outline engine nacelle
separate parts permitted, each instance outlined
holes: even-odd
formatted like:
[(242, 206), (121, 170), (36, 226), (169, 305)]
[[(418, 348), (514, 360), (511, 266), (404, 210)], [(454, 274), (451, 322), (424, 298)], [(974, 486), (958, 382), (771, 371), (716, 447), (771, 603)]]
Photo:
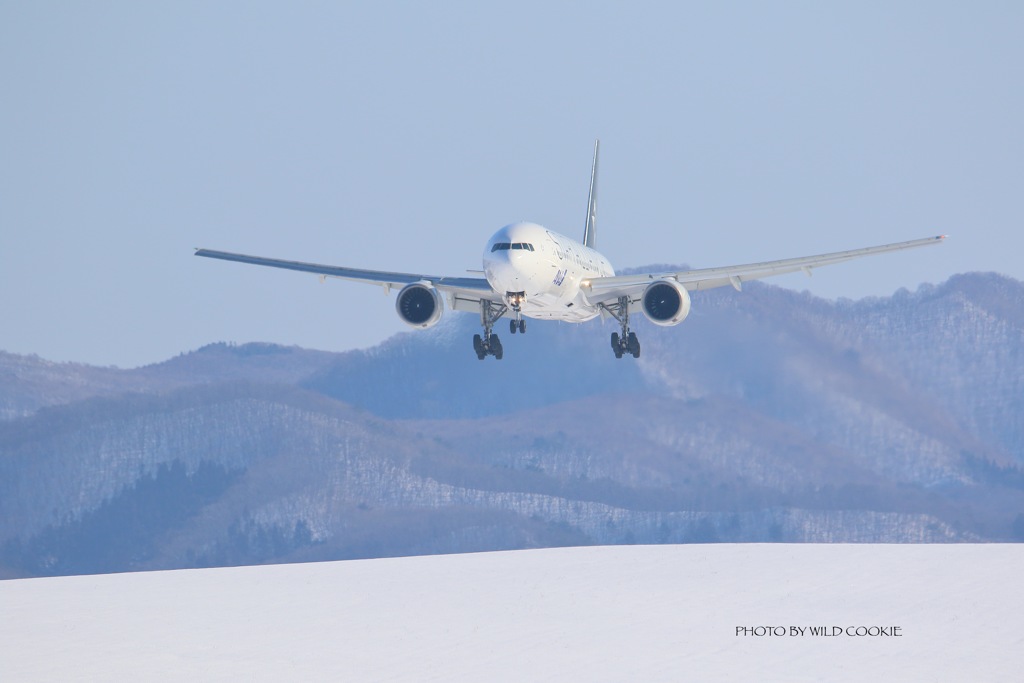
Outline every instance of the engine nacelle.
[(675, 280), (663, 279), (654, 282), (647, 286), (642, 297), (642, 305), (643, 311), (649, 320), (655, 324), (662, 326), (673, 326), (683, 321), (690, 311), (691, 301), (686, 289)]
[(416, 328), (425, 329), (435, 325), (440, 319), (443, 312), (443, 303), (440, 293), (434, 288), (426, 284), (414, 283), (406, 286), (399, 292), (396, 302), (396, 309), (399, 316), (404, 322)]

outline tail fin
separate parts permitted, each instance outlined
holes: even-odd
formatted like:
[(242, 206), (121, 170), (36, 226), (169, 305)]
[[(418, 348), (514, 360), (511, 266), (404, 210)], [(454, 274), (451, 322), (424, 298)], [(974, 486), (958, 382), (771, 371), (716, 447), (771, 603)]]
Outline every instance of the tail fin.
[(588, 207), (583, 242), (586, 247), (594, 248), (596, 228), (597, 188), (599, 138), (595, 143), (595, 148), (590, 185), (588, 200)]

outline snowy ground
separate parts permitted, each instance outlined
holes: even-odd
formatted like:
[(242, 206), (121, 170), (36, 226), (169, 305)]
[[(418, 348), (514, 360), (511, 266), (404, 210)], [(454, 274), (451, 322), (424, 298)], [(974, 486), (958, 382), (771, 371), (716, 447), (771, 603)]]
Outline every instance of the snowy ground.
[[(690, 545), (578, 548), (292, 565), (25, 580), (0, 582), (0, 680), (225, 680), (492, 681), (869, 680), (1018, 681), (1024, 664), (1024, 545)], [(900, 635), (846, 636), (850, 627), (883, 627)], [(786, 635), (743, 635), (743, 628), (769, 627)], [(811, 635), (810, 627), (838, 628), (842, 635)]]

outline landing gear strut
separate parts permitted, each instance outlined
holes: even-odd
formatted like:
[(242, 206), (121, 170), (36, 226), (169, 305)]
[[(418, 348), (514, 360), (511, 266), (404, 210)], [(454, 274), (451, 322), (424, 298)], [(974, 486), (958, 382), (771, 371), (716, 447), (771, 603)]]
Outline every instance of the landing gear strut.
[(481, 300), (481, 323), (484, 328), (484, 335), (475, 334), (473, 338), (473, 347), (479, 360), (483, 360), (489, 355), (494, 356), (496, 360), (501, 360), (503, 356), (503, 349), (497, 335), (492, 333), (493, 325), (505, 314), (508, 309), (506, 305), (492, 302), (488, 300)]
[(611, 305), (601, 304), (602, 309), (614, 318), (621, 325), (621, 335), (615, 331), (611, 335), (611, 345), (616, 358), (621, 358), (626, 354), (632, 355), (635, 359), (640, 357), (640, 345), (636, 334), (629, 330), (629, 298), (625, 296), (620, 296), (616, 303)]

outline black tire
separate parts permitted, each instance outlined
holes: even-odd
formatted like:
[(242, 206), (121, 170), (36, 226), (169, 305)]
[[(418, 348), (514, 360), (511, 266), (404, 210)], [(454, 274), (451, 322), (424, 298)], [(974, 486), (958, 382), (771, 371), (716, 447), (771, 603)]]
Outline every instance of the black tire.
[(619, 335), (616, 331), (611, 334), (611, 345), (616, 358), (622, 358), (622, 348), (621, 348)]
[(640, 346), (637, 335), (630, 331), (628, 338), (628, 349), (635, 359), (640, 357)]
[(517, 324), (515, 320), (510, 320), (510, 333), (514, 335), (517, 331)]
[(519, 327), (519, 333), (521, 334), (525, 334), (526, 330), (526, 324), (524, 319), (520, 319), (518, 327)]

